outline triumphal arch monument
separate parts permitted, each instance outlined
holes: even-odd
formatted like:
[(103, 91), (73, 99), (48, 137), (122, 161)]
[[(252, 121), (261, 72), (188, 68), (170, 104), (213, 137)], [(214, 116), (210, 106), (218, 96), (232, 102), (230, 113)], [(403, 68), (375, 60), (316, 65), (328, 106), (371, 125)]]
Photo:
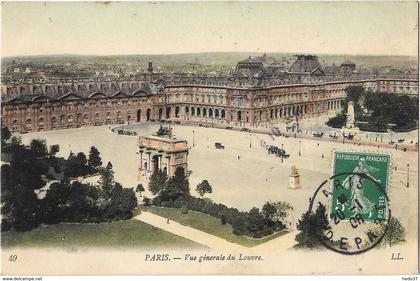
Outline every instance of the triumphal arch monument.
[(161, 170), (169, 176), (173, 176), (178, 167), (182, 167), (186, 173), (187, 169), (188, 148), (186, 140), (172, 137), (172, 130), (169, 128), (163, 128), (161, 127), (156, 134), (149, 136), (140, 136), (138, 142), (140, 159), (140, 163), (138, 172), (139, 180), (145, 179), (156, 171)]

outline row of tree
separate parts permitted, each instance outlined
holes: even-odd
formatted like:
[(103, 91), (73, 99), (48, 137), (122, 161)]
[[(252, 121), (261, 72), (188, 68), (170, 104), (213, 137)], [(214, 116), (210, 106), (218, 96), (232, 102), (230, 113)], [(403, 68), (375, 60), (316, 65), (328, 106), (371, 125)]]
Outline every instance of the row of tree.
[[(148, 187), (150, 191), (154, 196), (152, 201), (153, 205), (157, 206), (173, 208), (181, 208), (185, 214), (190, 210), (207, 214), (220, 219), (222, 224), (230, 224), (233, 229), (233, 233), (237, 235), (244, 235), (256, 238), (265, 237), (283, 229), (286, 227), (283, 222), (292, 208), (289, 203), (281, 202), (274, 203), (268, 202), (264, 205), (261, 212), (258, 208), (253, 208), (248, 212), (242, 212), (235, 208), (230, 208), (222, 204), (217, 204), (208, 199), (203, 199), (204, 194), (212, 192), (212, 188), (208, 181), (204, 180), (197, 185), (196, 191), (203, 198), (197, 198), (190, 195), (188, 178), (182, 168), (178, 168), (175, 172), (174, 176), (168, 178), (164, 172), (156, 171), (151, 175)], [(148, 203), (149, 198), (145, 200)]]

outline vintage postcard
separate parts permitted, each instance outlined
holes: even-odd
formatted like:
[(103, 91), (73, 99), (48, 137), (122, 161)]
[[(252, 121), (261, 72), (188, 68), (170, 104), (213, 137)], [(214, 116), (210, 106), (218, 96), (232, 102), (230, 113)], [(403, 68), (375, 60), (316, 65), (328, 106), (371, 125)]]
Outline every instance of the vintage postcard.
[(419, 119), (418, 32), (418, 2), (395, 2), (280, 2), (221, 1), (211, 2), (52, 2), (1, 2), (1, 274), (9, 276), (190, 274), (287, 275), (409, 275), (418, 273), (418, 123)]

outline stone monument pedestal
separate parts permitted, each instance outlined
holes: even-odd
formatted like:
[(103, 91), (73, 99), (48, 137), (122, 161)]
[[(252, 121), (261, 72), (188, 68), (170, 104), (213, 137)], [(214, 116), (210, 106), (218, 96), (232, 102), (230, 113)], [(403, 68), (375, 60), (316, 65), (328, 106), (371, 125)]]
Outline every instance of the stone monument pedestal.
[(289, 177), (289, 188), (292, 189), (297, 189), (301, 188), (300, 178), (300, 174), (298, 173), (298, 169), (294, 166), (292, 166), (291, 173)]

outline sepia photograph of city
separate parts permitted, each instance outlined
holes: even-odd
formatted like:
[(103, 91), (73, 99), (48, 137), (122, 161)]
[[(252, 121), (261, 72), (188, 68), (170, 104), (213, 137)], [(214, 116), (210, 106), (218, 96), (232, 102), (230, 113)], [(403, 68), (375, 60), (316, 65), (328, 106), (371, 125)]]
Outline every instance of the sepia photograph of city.
[(1, 274), (6, 276), (137, 275), (418, 275), (418, 153), (419, 129), (418, 6), (417, 1), (354, 1), (336, 2), (230, 1), (30, 2), (2, 1), (1, 9)]

